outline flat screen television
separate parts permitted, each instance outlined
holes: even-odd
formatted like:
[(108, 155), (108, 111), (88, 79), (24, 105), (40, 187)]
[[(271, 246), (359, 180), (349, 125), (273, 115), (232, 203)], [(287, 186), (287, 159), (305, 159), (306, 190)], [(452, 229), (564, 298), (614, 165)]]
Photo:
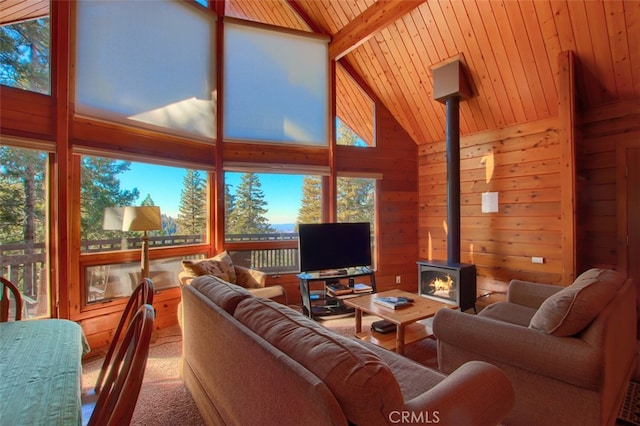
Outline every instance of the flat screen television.
[(298, 250), (301, 272), (308, 272), (345, 269), (351, 267), (371, 266), (371, 246), (370, 223), (366, 222), (356, 223), (333, 223), (311, 224), (298, 224), (299, 242)]

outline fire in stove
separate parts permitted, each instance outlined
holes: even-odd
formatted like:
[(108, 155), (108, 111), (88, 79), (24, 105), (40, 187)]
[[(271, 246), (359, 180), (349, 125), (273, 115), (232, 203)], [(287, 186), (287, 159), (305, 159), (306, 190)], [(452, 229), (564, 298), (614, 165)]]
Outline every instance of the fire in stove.
[(428, 286), (429, 290), (428, 293), (434, 296), (439, 297), (450, 299), (455, 297), (455, 284), (453, 279), (449, 274), (445, 274), (446, 280), (439, 277), (432, 279)]

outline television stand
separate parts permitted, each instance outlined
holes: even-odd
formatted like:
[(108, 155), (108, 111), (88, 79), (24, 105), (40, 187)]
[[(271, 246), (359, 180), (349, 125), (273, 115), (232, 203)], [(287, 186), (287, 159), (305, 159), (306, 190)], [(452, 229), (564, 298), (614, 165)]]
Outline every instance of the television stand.
[[(375, 274), (369, 267), (359, 267), (357, 268), (349, 268), (345, 270), (306, 272), (298, 274), (302, 303), (303, 313), (313, 319), (327, 319), (352, 315), (354, 314), (354, 308), (349, 307), (344, 304), (342, 300), (352, 297), (376, 292)], [(371, 289), (364, 292), (352, 292), (345, 294), (332, 294), (327, 289), (327, 285), (340, 285), (353, 288), (356, 283), (368, 285)], [(362, 283), (356, 278), (364, 278)], [(333, 274), (326, 272), (335, 272)]]
[(339, 269), (335, 270), (327, 270), (319, 271), (318, 274), (321, 277), (328, 277), (343, 276), (348, 274), (348, 273), (347, 269)]

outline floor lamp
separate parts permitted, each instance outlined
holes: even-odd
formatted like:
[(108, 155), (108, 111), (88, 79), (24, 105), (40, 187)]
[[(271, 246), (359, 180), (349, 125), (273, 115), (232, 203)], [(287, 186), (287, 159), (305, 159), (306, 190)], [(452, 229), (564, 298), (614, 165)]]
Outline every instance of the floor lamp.
[[(141, 265), (141, 272), (142, 278), (149, 278), (148, 236), (147, 231), (162, 229), (161, 217), (159, 207), (153, 206), (128, 206), (124, 207), (107, 207), (104, 212), (103, 229), (108, 230), (131, 231), (144, 231), (142, 242)], [(122, 250), (126, 249), (126, 239), (123, 237)]]
[(122, 231), (143, 231), (141, 259), (141, 267), (142, 279), (149, 278), (149, 242), (147, 232), (149, 231), (162, 229), (162, 224), (161, 219), (160, 208), (156, 206), (125, 206), (123, 212)]

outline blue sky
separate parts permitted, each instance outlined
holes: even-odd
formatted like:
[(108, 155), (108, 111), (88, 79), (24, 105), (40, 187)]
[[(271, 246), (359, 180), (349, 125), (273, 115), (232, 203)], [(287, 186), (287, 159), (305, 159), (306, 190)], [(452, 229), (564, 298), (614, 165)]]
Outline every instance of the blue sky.
[[(128, 172), (119, 175), (121, 189), (130, 189), (137, 187), (140, 192), (139, 204), (149, 193), (156, 205), (160, 206), (162, 213), (173, 217), (177, 217), (183, 181), (186, 171), (185, 169), (132, 162)], [(260, 179), (269, 211), (267, 217), (271, 224), (295, 223), (301, 199), (301, 192), (303, 177), (298, 175), (294, 176), (283, 174), (261, 174)], [(232, 185), (231, 192), (234, 193), (239, 184), (242, 173), (227, 174), (228, 178), (227, 183)]]

